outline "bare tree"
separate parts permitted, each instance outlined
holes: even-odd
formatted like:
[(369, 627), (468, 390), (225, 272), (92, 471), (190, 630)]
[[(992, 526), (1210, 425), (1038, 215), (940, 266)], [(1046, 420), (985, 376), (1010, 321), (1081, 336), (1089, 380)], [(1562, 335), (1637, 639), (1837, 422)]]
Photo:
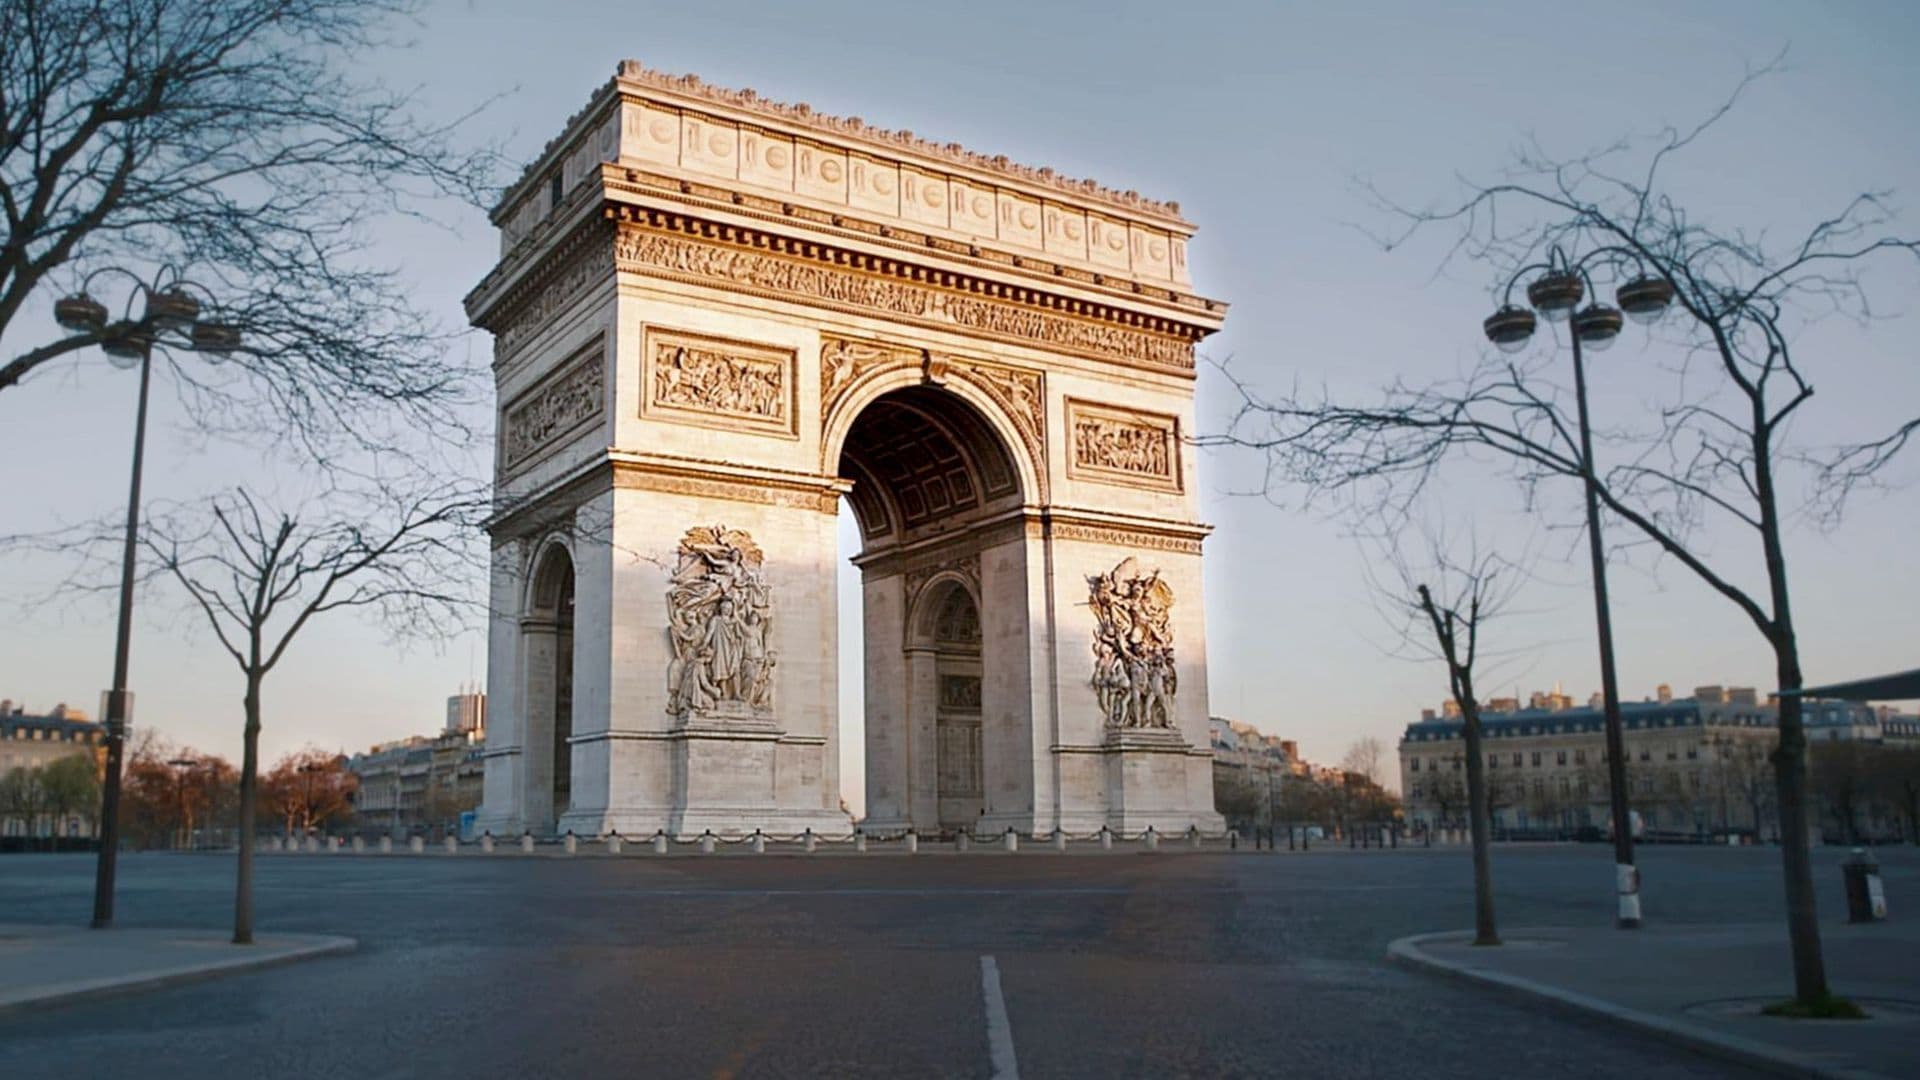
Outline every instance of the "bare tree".
[(476, 603), (466, 584), (483, 577), (484, 560), (472, 551), (478, 523), (489, 507), (484, 492), (456, 484), (406, 492), (385, 486), (356, 492), (336, 490), (322, 500), (307, 503), (307, 521), (243, 489), (153, 516), (141, 537), (153, 565), (146, 576), (170, 580), (185, 596), (243, 675), (244, 743), (239, 779), (238, 864), (233, 942), (247, 945), (253, 938), (252, 873), (260, 775), (257, 743), (264, 718), (264, 681), (312, 619), (337, 611), (359, 611), (377, 618), (397, 636), (443, 637), (461, 629)]
[(1475, 945), (1499, 945), (1491, 880), (1491, 794), (1476, 678), (1492, 654), (1482, 646), (1481, 629), (1507, 606), (1523, 576), (1509, 560), (1469, 545), (1465, 556), (1454, 554), (1443, 535), (1428, 533), (1428, 553), (1418, 565), (1392, 546), (1386, 549), (1401, 585), (1376, 584), (1383, 614), (1397, 617), (1396, 632), (1410, 653), (1442, 661), (1447, 669), (1449, 691), (1461, 711), (1469, 826), (1471, 837), (1475, 898)]
[(1342, 768), (1348, 772), (1364, 777), (1368, 782), (1378, 785), (1381, 781), (1381, 767), (1386, 748), (1379, 738), (1366, 736), (1357, 740), (1349, 746), (1342, 760)]
[(90, 271), (117, 267), (142, 277), (159, 264), (183, 265), (210, 294), (221, 321), (244, 327), (243, 343), (226, 368), (174, 363), (173, 372), (203, 425), (296, 433), (311, 438), (342, 429), (361, 436), (372, 405), (398, 405), (413, 424), (456, 425), (456, 407), (471, 398), (470, 381), (445, 357), (445, 341), (415, 306), (392, 269), (364, 259), (368, 234), (387, 214), (417, 214), (418, 195), (449, 195), (482, 202), (493, 158), (456, 149), (450, 129), (417, 122), (409, 98), (341, 74), (416, 5), (410, 0), (11, 0), (0, 8), (0, 337), (0, 393), (58, 357), (110, 338), (152, 330), (139, 319), (23, 342), (19, 331), (30, 300), (79, 287)]
[[(1813, 396), (1812, 358), (1800, 352), (1801, 329), (1824, 314), (1872, 315), (1861, 273), (1868, 259), (1920, 254), (1920, 242), (1893, 235), (1880, 198), (1863, 193), (1784, 244), (1771, 231), (1711, 227), (1664, 192), (1660, 170), (1732, 107), (1733, 99), (1689, 132), (1669, 130), (1650, 147), (1626, 143), (1596, 155), (1561, 161), (1527, 151), (1507, 181), (1474, 187), (1456, 204), (1415, 211), (1382, 202), (1405, 226), (1385, 240), (1390, 248), (1426, 229), (1453, 229), (1452, 255), (1487, 264), (1508, 281), (1545, 264), (1589, 288), (1609, 277), (1639, 289), (1636, 299), (1665, 295), (1677, 314), (1663, 324), (1677, 361), (1647, 373), (1648, 382), (1665, 380), (1664, 401), (1643, 427), (1595, 423), (1595, 436), (1614, 459), (1605, 465), (1582, 454), (1577, 424), (1548, 356), (1488, 355), (1464, 377), (1419, 384), (1397, 380), (1378, 400), (1352, 403), (1298, 393), (1267, 401), (1243, 384), (1244, 407), (1223, 441), (1263, 450), (1272, 481), (1406, 505), (1451, 460), (1503, 462), (1531, 495), (1548, 481), (1592, 479), (1600, 506), (1642, 543), (1682, 566), (1747, 617), (1772, 651), (1779, 690), (1797, 690), (1803, 682), (1783, 540), (1782, 472), (1812, 463), (1821, 508), (1837, 515), (1845, 496), (1892, 460), (1911, 428), (1837, 453), (1790, 443), (1791, 422)], [(1806, 743), (1798, 695), (1782, 694), (1774, 764), (1796, 1000), (1809, 1006), (1828, 1000), (1808, 846)], [(1747, 534), (1751, 547), (1706, 543), (1703, 533), (1728, 529)], [(1620, 329), (1617, 311), (1598, 320)]]

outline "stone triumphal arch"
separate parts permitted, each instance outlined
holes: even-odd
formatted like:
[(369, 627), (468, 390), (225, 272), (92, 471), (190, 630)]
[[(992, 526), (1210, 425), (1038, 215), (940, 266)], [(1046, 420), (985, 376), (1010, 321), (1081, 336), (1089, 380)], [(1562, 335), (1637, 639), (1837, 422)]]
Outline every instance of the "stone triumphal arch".
[(1193, 230), (1176, 206), (627, 63), (566, 126), (496, 209), (502, 259), (467, 299), (473, 322), (493, 332), (499, 405), (489, 679), (491, 714), (481, 826), (496, 833), (844, 831), (837, 749), (836, 511), (848, 500), (862, 535), (868, 826), (1050, 830), (1218, 827), (1212, 806), (1201, 567), (1192, 453), (1194, 343), (1220, 326), (1225, 306), (1191, 291), (1186, 247)]

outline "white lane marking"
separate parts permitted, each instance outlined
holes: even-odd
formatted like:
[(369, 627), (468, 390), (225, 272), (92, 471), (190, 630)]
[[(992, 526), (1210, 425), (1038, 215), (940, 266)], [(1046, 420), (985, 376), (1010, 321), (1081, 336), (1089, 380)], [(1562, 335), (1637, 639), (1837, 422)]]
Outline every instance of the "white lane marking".
[(992, 1080), (1018, 1080), (1019, 1075), (1009, 1020), (1002, 992), (998, 968), (992, 956), (981, 956), (981, 968)]

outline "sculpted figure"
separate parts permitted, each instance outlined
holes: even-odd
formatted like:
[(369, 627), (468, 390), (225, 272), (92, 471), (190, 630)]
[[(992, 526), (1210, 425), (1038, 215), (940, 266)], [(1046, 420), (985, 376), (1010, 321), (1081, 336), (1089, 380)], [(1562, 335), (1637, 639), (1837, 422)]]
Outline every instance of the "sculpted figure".
[(1121, 728), (1173, 728), (1175, 719), (1174, 698), (1176, 687), (1171, 621), (1172, 589), (1157, 573), (1142, 574), (1133, 558), (1125, 559), (1109, 573), (1088, 576), (1090, 605), (1097, 624), (1093, 642), (1094, 668), (1090, 682), (1108, 726)]
[(777, 659), (768, 645), (771, 620), (771, 590), (761, 578), (763, 555), (747, 533), (719, 526), (692, 528), (682, 539), (667, 593), (668, 629), (671, 653), (667, 674), (668, 712), (677, 715), (708, 712), (765, 713), (772, 710), (772, 673)]

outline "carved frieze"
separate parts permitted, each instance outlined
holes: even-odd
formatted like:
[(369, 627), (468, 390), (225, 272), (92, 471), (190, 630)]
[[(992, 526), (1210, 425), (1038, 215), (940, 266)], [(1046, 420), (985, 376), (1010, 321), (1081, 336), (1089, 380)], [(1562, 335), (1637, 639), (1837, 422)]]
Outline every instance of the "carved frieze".
[(1181, 484), (1179, 453), (1179, 429), (1177, 417), (1098, 405), (1069, 399), (1067, 406), (1067, 423), (1071, 445), (1068, 473), (1076, 478), (1177, 490)]
[(597, 341), (590, 349), (563, 363), (533, 386), (516, 397), (503, 410), (499, 467), (502, 472), (511, 472), (551, 445), (600, 417), (604, 401), (602, 349)]
[(1177, 684), (1170, 613), (1174, 600), (1172, 588), (1156, 571), (1146, 574), (1130, 556), (1107, 573), (1088, 576), (1090, 607), (1097, 624), (1092, 646), (1094, 661), (1091, 683), (1109, 728), (1173, 728), (1177, 723), (1174, 702)]
[(495, 339), (496, 363), (509, 361), (572, 300), (600, 280), (611, 280), (614, 260), (607, 248), (604, 232), (586, 239), (565, 264), (500, 326)]
[(721, 281), (735, 288), (784, 300), (802, 300), (865, 314), (877, 314), (943, 328), (959, 327), (981, 335), (1093, 357), (1188, 372), (1195, 366), (1191, 339), (1150, 333), (1119, 325), (1066, 316), (1003, 299), (961, 293), (914, 283), (912, 267), (887, 260), (877, 273), (845, 269), (833, 261), (840, 253), (817, 246), (798, 256), (707, 241), (623, 224), (616, 239), (616, 262), (623, 268), (706, 283)]
[(790, 349), (648, 327), (645, 337), (645, 403), (649, 416), (724, 428), (797, 436), (794, 401), (795, 353)]
[(978, 712), (981, 708), (982, 679), (976, 675), (941, 674), (939, 678), (940, 708), (959, 712)]
[(747, 532), (716, 525), (690, 528), (680, 541), (667, 595), (668, 635), (671, 653), (667, 674), (668, 712), (676, 716), (764, 719), (772, 717), (773, 674), (778, 660), (772, 646), (772, 595), (762, 575), (763, 553)]

